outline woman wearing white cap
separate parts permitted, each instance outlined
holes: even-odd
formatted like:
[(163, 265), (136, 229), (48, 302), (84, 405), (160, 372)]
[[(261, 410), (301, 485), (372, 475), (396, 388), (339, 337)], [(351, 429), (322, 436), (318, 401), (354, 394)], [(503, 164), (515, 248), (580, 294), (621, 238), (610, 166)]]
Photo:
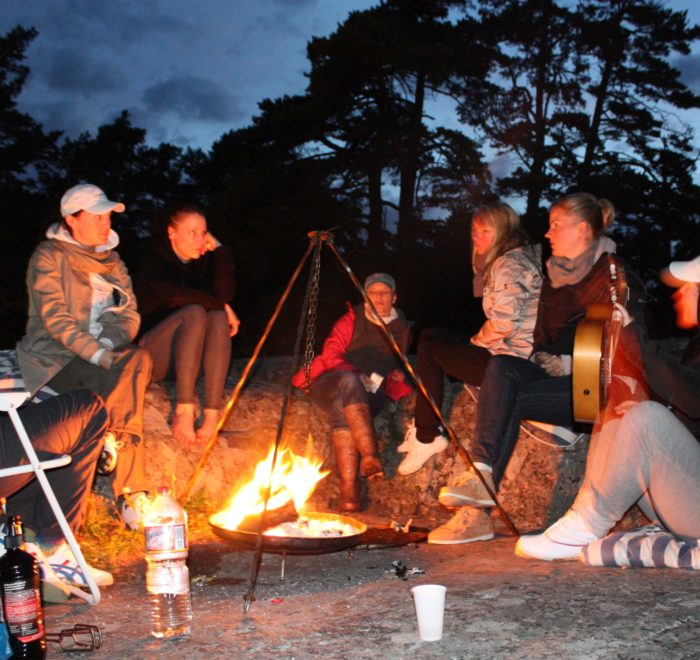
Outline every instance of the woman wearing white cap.
[(89, 184), (80, 184), (69, 189), (61, 198), (61, 213), (63, 220), (50, 226), (46, 234), (47, 239), (38, 246), (30, 259), (27, 274), (29, 313), (25, 335), (17, 346), (18, 360), (26, 386), (33, 393), (45, 385), (59, 393), (80, 388), (96, 391), (103, 398), (109, 417), (109, 441), (120, 449), (113, 479), (113, 489), (120, 515), (130, 529), (139, 529), (141, 523), (147, 488), (144, 461), (143, 430), (143, 408), (146, 390), (151, 374), (151, 359), (146, 351), (130, 345), (139, 328), (140, 318), (127, 269), (115, 250), (119, 242), (118, 235), (111, 228), (111, 212), (124, 212), (124, 204), (110, 200), (99, 187)]
[[(636, 402), (631, 390), (610, 403), (600, 431), (592, 435), (584, 481), (569, 512), (541, 534), (520, 537), (516, 549), (517, 554), (546, 560), (575, 559), (588, 544), (605, 536), (630, 507), (637, 504), (648, 518), (679, 539), (700, 539), (700, 373), (700, 333), (696, 332), (680, 359), (666, 351), (662, 345), (648, 340), (644, 329), (620, 307), (625, 323), (620, 339), (618, 357), (635, 366), (645, 383), (650, 400)], [(677, 326), (686, 329), (697, 329), (700, 297), (700, 255), (690, 262), (672, 262), (662, 275), (662, 281), (677, 288), (673, 295)], [(612, 564), (615, 553), (611, 551), (608, 561)]]

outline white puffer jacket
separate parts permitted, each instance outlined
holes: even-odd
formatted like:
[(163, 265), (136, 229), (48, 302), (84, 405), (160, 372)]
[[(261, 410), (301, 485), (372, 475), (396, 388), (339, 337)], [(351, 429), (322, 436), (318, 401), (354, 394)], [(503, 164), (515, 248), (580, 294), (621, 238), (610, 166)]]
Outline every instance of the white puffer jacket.
[(537, 314), (539, 298), (543, 280), (541, 265), (541, 245), (530, 246), (528, 245), (515, 248), (505, 253), (494, 261), (488, 278), (484, 285), (483, 308), (487, 320), (476, 335), (471, 338), (471, 343), (487, 349), (492, 354), (504, 354), (528, 358), (532, 351), (534, 330)]

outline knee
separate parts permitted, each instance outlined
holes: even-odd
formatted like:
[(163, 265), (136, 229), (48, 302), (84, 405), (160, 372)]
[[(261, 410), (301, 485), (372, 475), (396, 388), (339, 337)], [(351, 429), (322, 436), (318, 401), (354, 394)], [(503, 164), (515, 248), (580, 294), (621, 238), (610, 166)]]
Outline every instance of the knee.
[(108, 415), (102, 397), (94, 391), (83, 389), (71, 391), (61, 396), (72, 399), (74, 409), (78, 415), (84, 418), (89, 419), (98, 425), (107, 427)]
[(489, 360), (487, 370), (493, 378), (499, 382), (512, 384), (516, 386), (521, 384), (522, 378), (518, 368), (519, 364), (513, 360), (523, 360), (520, 358), (514, 358), (513, 356), (501, 355), (494, 355)]
[(651, 401), (644, 401), (637, 404), (626, 413), (620, 423), (620, 433), (638, 438), (651, 435), (664, 437), (670, 442), (673, 438), (673, 429), (677, 427), (684, 427), (671, 410), (659, 402)]
[(218, 333), (223, 333), (227, 338), (229, 335), (229, 326), (227, 314), (224, 310), (212, 310), (207, 313), (207, 326), (210, 331), (214, 331)]
[(132, 346), (124, 351), (124, 355), (121, 359), (125, 362), (123, 371), (129, 370), (133, 372), (143, 372), (149, 374), (149, 378), (152, 371), (153, 361), (151, 354), (147, 349), (135, 346)]
[(359, 375), (354, 372), (348, 371), (346, 372), (341, 372), (337, 384), (337, 390), (340, 395), (343, 405), (351, 403), (367, 402), (367, 394)]
[(196, 304), (192, 304), (179, 309), (184, 323), (200, 325), (205, 325), (208, 317), (208, 312), (202, 305)]

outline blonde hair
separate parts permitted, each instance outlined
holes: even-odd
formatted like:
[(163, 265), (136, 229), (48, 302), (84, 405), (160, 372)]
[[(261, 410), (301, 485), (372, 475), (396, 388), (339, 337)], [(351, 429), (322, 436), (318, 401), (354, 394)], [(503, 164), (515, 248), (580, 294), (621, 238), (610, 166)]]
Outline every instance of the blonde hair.
[[(506, 252), (524, 243), (525, 241), (520, 231), (520, 218), (510, 205), (503, 202), (497, 202), (479, 206), (472, 215), (472, 225), (477, 224), (493, 228), (495, 233), (495, 239), (493, 245), (484, 256), (484, 274), (487, 279), (492, 264), (499, 257)], [(472, 267), (475, 273), (476, 256), (474, 245), (472, 248)]]
[(595, 238), (606, 232), (613, 223), (615, 216), (615, 208), (609, 200), (602, 198), (597, 198), (591, 194), (580, 192), (567, 195), (555, 201), (550, 208), (550, 212), (556, 208), (560, 208), (567, 213), (575, 216), (589, 225)]

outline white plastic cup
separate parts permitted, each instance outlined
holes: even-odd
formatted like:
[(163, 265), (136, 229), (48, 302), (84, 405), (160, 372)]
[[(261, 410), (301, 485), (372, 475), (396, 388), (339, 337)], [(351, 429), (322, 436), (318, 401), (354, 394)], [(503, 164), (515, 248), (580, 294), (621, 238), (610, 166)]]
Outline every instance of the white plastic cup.
[(436, 641), (442, 639), (446, 586), (431, 584), (425, 584), (411, 588), (414, 600), (417, 618), (419, 636), (422, 641)]

